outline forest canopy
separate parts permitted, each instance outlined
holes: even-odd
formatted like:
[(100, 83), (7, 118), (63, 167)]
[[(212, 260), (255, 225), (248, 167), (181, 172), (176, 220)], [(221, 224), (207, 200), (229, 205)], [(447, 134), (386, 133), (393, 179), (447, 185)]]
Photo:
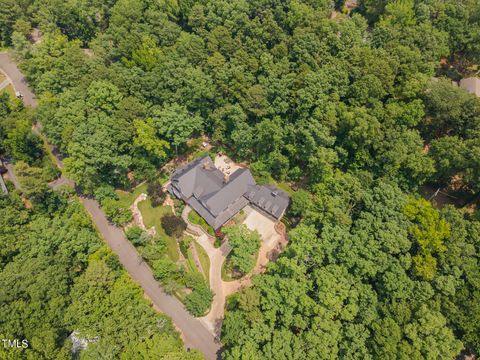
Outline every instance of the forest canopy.
[[(289, 246), (277, 261), (253, 281), (254, 285), (229, 299), (222, 334), (226, 359), (333, 359), (439, 359), (480, 353), (480, 215), (478, 209), (480, 194), (480, 100), (454, 83), (465, 77), (479, 76), (480, 50), (480, 2), (476, 0), (361, 0), (353, 10), (346, 1), (278, 0), (112, 0), (108, 1), (0, 0), (0, 43), (12, 49), (41, 103), (34, 117), (41, 122), (48, 138), (65, 156), (66, 173), (89, 195), (101, 188), (123, 187), (158, 176), (156, 171), (168, 161), (187, 152), (190, 138), (205, 135), (237, 160), (248, 162), (255, 176), (289, 183), (299, 190), (294, 193), (288, 218)], [(27, 130), (34, 116), (26, 113), (19, 125), (13, 108), (0, 98), (0, 148), (28, 166), (40, 167), (37, 141)], [(438, 209), (419, 195), (423, 185), (455, 190), (461, 202)], [(105, 282), (122, 281), (105, 270)], [(42, 31), (41, 39), (31, 37), (33, 27)], [(75, 284), (72, 291), (82, 291), (82, 285)]]

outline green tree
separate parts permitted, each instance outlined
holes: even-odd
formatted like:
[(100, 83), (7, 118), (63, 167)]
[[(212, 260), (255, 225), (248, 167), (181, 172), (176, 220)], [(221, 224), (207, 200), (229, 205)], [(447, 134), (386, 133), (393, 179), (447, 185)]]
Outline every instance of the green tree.
[(245, 274), (251, 271), (255, 265), (258, 252), (261, 243), (260, 234), (256, 231), (252, 231), (247, 228), (246, 225), (231, 225), (223, 228), (222, 230), (228, 238), (228, 242), (232, 249), (231, 253), (229, 254), (229, 258), (233, 265), (243, 274)]
[(202, 121), (199, 116), (189, 113), (185, 107), (175, 103), (171, 105), (167, 105), (158, 111), (156, 111), (154, 116), (153, 121), (159, 133), (167, 139), (175, 148), (176, 153), (178, 153), (178, 147), (186, 144), (187, 140), (195, 133), (198, 133), (202, 128)]
[(152, 156), (156, 159), (161, 160), (166, 157), (166, 151), (169, 147), (169, 143), (163, 140), (158, 138), (152, 119), (147, 119), (146, 121), (138, 120), (134, 120), (133, 125), (135, 129), (136, 134), (133, 139), (134, 146), (145, 151), (147, 154)]

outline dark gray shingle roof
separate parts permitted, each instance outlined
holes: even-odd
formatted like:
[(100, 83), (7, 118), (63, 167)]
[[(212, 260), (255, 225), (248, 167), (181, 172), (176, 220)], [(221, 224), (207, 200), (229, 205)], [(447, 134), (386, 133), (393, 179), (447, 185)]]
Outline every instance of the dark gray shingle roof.
[(254, 205), (278, 219), (282, 216), (289, 202), (289, 196), (272, 186), (257, 186), (249, 169), (241, 168), (232, 173), (228, 179), (223, 173), (216, 168), (211, 158), (207, 156), (195, 160), (176, 171), (171, 178), (170, 192), (176, 196), (183, 199), (196, 211), (216, 230), (249, 203)]

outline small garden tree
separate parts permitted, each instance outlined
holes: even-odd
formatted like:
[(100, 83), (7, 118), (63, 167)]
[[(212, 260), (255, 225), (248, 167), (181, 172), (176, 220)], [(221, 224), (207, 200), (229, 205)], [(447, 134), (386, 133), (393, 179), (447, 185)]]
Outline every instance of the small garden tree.
[(176, 238), (180, 237), (187, 227), (187, 225), (184, 220), (180, 217), (176, 216), (172, 214), (173, 215), (166, 215), (162, 217), (161, 222), (164, 229), (167, 234), (167, 235), (176, 237)]
[(228, 237), (228, 241), (232, 249), (232, 250), (229, 256), (231, 262), (236, 269), (243, 274), (245, 274), (252, 270), (256, 262), (256, 255), (260, 247), (261, 241), (260, 234), (256, 231), (252, 231), (247, 228), (246, 225), (231, 225), (226, 227), (221, 231)]
[(117, 225), (123, 225), (131, 221), (133, 217), (132, 212), (128, 209), (121, 207), (120, 202), (117, 200), (108, 197), (103, 200), (101, 204), (103, 210), (110, 221)]
[(126, 231), (126, 235), (129, 241), (130, 240), (134, 246), (138, 246), (145, 245), (148, 241), (150, 238), (149, 234), (147, 233), (142, 229), (138, 226), (132, 226)]
[(199, 287), (194, 289), (190, 294), (186, 296), (185, 301), (185, 305), (188, 311), (192, 314), (197, 317), (204, 315), (210, 306), (213, 299), (213, 293), (208, 287), (204, 286)]
[(150, 196), (152, 207), (156, 207), (162, 204), (165, 200), (167, 195), (163, 190), (162, 185), (156, 181), (152, 182), (149, 182), (147, 186), (147, 191), (149, 198)]

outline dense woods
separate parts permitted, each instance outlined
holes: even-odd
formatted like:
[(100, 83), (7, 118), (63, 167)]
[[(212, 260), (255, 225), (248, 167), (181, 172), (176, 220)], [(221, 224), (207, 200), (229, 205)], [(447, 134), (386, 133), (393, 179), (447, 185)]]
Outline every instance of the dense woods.
[(89, 341), (86, 349), (81, 350), (81, 359), (120, 358), (124, 359), (163, 357), (187, 359), (201, 359), (198, 354), (185, 352), (179, 336), (168, 318), (157, 314), (143, 297), (143, 291), (128, 277), (115, 256), (102, 245), (80, 203), (72, 197), (59, 212), (50, 210), (47, 215), (40, 209), (26, 209), (20, 197), (14, 193), (7, 197), (0, 197), (0, 239), (2, 246), (0, 256), (0, 307), (3, 315), (0, 321), (0, 333), (3, 339), (26, 339), (29, 344), (28, 350), (0, 347), (0, 358), (5, 359), (72, 359), (72, 332), (77, 340)]
[[(476, 0), (363, 0), (351, 12), (342, 1), (278, 0), (120, 0), (114, 1), (0, 0), (0, 42), (13, 50), (41, 102), (35, 115), (0, 97), (0, 149), (19, 161), (22, 173), (49, 173), (38, 139), (28, 131), (35, 118), (41, 122), (48, 139), (64, 153), (66, 172), (87, 193), (96, 195), (146, 179), (155, 179), (158, 169), (169, 160), (186, 152), (189, 139), (204, 134), (237, 160), (247, 161), (256, 176), (292, 183), (296, 189), (288, 216), (290, 244), (279, 259), (253, 280), (254, 285), (229, 299), (222, 334), (226, 359), (451, 359), (463, 352), (480, 353), (480, 215), (478, 209), (480, 193), (480, 100), (451, 82), (478, 73), (480, 58), (480, 2)], [(86, 331), (100, 325), (99, 331), (120, 334), (130, 320), (139, 327), (134, 339), (116, 339), (106, 336), (90, 349), (115, 357), (119, 348), (138, 349), (130, 346), (148, 331), (143, 351), (161, 349), (158, 340), (177, 342), (170, 330), (150, 330), (154, 319), (111, 257), (100, 250), (88, 225), (73, 216), (61, 215), (80, 211), (75, 204), (51, 196), (31, 198), (39, 204), (33, 211), (23, 209), (18, 199), (2, 200), (2, 256), (1, 271), (2, 307), (24, 306), (26, 315), (36, 306), (23, 298), (29, 291), (8, 285), (15, 267), (22, 263), (21, 274), (27, 272), (25, 265), (53, 272), (62, 288), (46, 288), (56, 294), (32, 296), (44, 305), (58, 298), (57, 312), (23, 322), (17, 319), (0, 321), (0, 333), (23, 323), (17, 334), (48, 337), (51, 348), (45, 358), (55, 358), (63, 350), (66, 329)], [(438, 209), (418, 194), (423, 184), (456, 190), (459, 203)], [(114, 331), (85, 309), (94, 304), (118, 316)], [(116, 313), (125, 295), (141, 315)], [(44, 235), (55, 226), (64, 231), (66, 239)], [(39, 28), (43, 34), (33, 45), (32, 28)], [(92, 289), (87, 286), (92, 277), (100, 283)], [(33, 265), (45, 256), (49, 265)], [(194, 297), (189, 306), (202, 310)]]

